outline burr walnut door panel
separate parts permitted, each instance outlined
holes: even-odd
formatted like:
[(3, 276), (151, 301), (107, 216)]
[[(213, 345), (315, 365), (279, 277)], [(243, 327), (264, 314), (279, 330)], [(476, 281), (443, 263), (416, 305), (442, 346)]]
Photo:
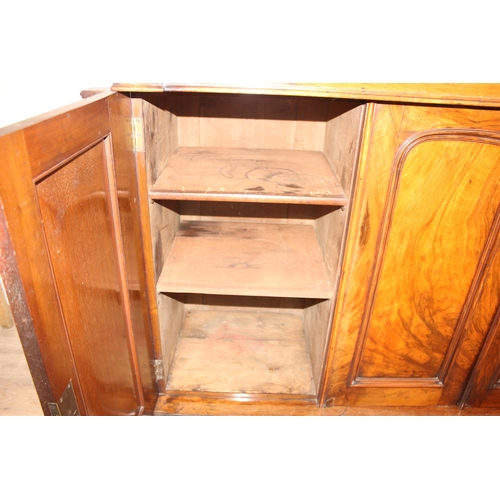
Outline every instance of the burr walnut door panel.
[(493, 323), (499, 304), (498, 279), (500, 275), (499, 240), (500, 215), (500, 114), (496, 111), (417, 106), (370, 105), (340, 292), (334, 321), (323, 401), (327, 404), (432, 406), (458, 404), (482, 344)]
[[(140, 240), (139, 225), (135, 222), (133, 205), (137, 202), (135, 193), (134, 156), (131, 137), (130, 101), (126, 98), (108, 93), (29, 122), (0, 137), (3, 157), (0, 191), (37, 342), (42, 360), (31, 359), (32, 363), (43, 362), (53, 400), (58, 401), (68, 381), (72, 380), (80, 413), (91, 415), (120, 415), (135, 414), (154, 407), (153, 395), (155, 391), (151, 363), (149, 314), (143, 291), (145, 287), (141, 272), (142, 254), (135, 241)], [(40, 399), (46, 413), (48, 400)]]

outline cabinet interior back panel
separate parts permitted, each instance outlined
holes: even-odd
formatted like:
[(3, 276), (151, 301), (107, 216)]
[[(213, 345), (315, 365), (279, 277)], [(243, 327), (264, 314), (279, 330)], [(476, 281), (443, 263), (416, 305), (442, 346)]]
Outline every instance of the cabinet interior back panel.
[(210, 95), (176, 94), (171, 109), (177, 115), (179, 145), (186, 147), (217, 147), (303, 150), (322, 151), (324, 142), (326, 124), (328, 113), (329, 100), (309, 98), (238, 95)]

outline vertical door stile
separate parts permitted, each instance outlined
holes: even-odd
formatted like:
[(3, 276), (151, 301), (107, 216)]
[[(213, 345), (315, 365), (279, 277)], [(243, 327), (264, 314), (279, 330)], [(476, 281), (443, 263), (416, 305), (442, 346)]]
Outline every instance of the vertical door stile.
[(113, 235), (117, 260), (117, 269), (119, 277), (120, 292), (127, 331), (128, 345), (131, 361), (136, 394), (138, 401), (138, 413), (141, 414), (144, 410), (144, 398), (139, 367), (134, 339), (134, 333), (132, 323), (130, 299), (129, 299), (126, 275), (125, 258), (122, 235), (119, 218), (118, 196), (115, 175), (113, 154), (109, 136), (104, 142), (106, 160), (106, 172), (110, 195), (109, 198), (110, 210), (112, 214), (113, 226)]

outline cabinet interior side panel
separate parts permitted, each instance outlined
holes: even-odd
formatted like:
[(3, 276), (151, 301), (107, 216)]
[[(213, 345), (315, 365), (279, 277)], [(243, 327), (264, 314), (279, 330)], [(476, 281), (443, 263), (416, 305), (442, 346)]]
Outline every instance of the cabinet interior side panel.
[(178, 123), (177, 116), (170, 110), (171, 106), (171, 95), (156, 95), (148, 96), (148, 100), (143, 99), (142, 104), (144, 127), (144, 136), (146, 155), (148, 191), (152, 187), (164, 167), (171, 157), (179, 147), (178, 132)]
[[(148, 96), (148, 100), (143, 100), (144, 140), (145, 140), (147, 180), (149, 190), (170, 158), (178, 148), (178, 129), (177, 116), (171, 111), (172, 105), (172, 96), (165, 94)], [(162, 269), (178, 228), (180, 220), (177, 202), (156, 202), (149, 205), (151, 236), (152, 234), (152, 252), (155, 271), (155, 281), (157, 281)], [(161, 294), (157, 294), (158, 308), (158, 318), (160, 330), (162, 356), (165, 370), (167, 374), (174, 355), (177, 338), (180, 327), (175, 327), (182, 321), (183, 307), (181, 303)]]
[(213, 95), (209, 94), (197, 95), (177, 94), (173, 108), (178, 118), (179, 147), (205, 147), (250, 148), (321, 151), (323, 142), (328, 111), (328, 101), (323, 99), (286, 97), (223, 95)]
[[(352, 191), (352, 182), (357, 158), (364, 107), (349, 101), (335, 101), (330, 103), (329, 107), (324, 139), (324, 153), (332, 168), (340, 180), (343, 188), (348, 197)], [(333, 297), (336, 296), (342, 255), (346, 233), (346, 226), (348, 210), (344, 209), (328, 207), (315, 207), (314, 227), (327, 269), (330, 281), (334, 285)], [(332, 301), (323, 301), (304, 310), (304, 320), (314, 378), (317, 388), (319, 386), (324, 364), (325, 352), (330, 327), (332, 310), (333, 305)]]
[(352, 191), (352, 180), (361, 134), (361, 127), (364, 115), (365, 106), (351, 101), (334, 101), (330, 105), (326, 126), (323, 152), (340, 181), (345, 193), (349, 197)]
[(330, 318), (332, 306), (332, 300), (327, 300), (315, 303), (306, 308), (303, 313), (304, 317), (304, 324), (313, 377), (315, 384), (315, 388), (319, 387), (321, 380), (323, 365), (325, 348), (328, 334), (328, 326), (330, 322)]
[(168, 381), (168, 376), (171, 371), (179, 336), (182, 326), (185, 306), (181, 296), (174, 297), (161, 293), (157, 297), (159, 312), (159, 318), (161, 331), (162, 353), (162, 358), (164, 366), (164, 375)]

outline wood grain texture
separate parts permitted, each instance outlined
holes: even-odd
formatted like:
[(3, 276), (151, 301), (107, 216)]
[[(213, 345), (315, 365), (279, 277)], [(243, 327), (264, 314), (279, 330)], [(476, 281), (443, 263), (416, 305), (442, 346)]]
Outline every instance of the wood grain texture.
[(109, 88), (101, 87), (92, 87), (83, 90), (80, 92), (80, 96), (84, 99), (100, 94), (104, 92), (109, 92)]
[(499, 308), (492, 323), (486, 340), (462, 398), (461, 406), (482, 406), (487, 407), (491, 406), (496, 408), (500, 408), (500, 388), (499, 384), (500, 368), (500, 308)]
[(331, 286), (317, 241), (312, 227), (303, 225), (262, 224), (199, 222), (182, 222), (157, 285), (159, 291), (177, 293), (205, 293), (280, 297), (331, 298)]
[[(85, 414), (85, 403), (80, 388), (78, 374), (74, 365), (56, 292), (54, 288), (50, 263), (45, 245), (42, 223), (39, 214), (35, 190), (31, 178), (31, 171), (22, 129), (0, 137), (0, 152), (3, 159), (0, 178), (0, 196), (6, 216), (0, 216), (2, 235), (0, 239), (2, 246), (2, 275), (16, 324), (27, 358), (30, 369), (36, 381), (37, 390), (45, 414), (50, 414), (48, 403), (53, 401), (63, 393), (69, 380), (73, 380), (73, 385), (81, 414)], [(32, 126), (36, 128), (44, 125), (37, 120)]]
[[(266, 96), (201, 94), (177, 92), (158, 94), (139, 93), (134, 95), (175, 117), (177, 138), (179, 147), (212, 147), (322, 151), (329, 105), (328, 100), (309, 98), (270, 97)], [(158, 128), (157, 134), (166, 134), (166, 129)]]
[[(440, 120), (438, 109), (389, 106), (371, 106), (364, 142), (360, 177), (347, 253), (347, 261), (337, 314), (343, 320), (334, 321), (332, 343), (336, 348), (327, 375), (329, 379), (328, 397), (334, 404), (375, 402), (378, 394), (382, 397), (380, 404), (435, 404), (443, 391), (443, 381), (452, 380), (472, 306), (478, 307), (478, 293), (484, 282), (485, 270), (491, 263), (490, 243), (493, 220), (498, 204), (498, 173), (500, 157), (495, 132), (481, 132), (492, 125), (491, 111), (452, 110)], [(441, 128), (442, 123), (449, 124), (452, 116), (456, 128)], [(399, 147), (407, 156), (398, 161)], [(492, 303), (491, 295), (480, 300)]]
[[(149, 203), (148, 193), (165, 165), (178, 147), (177, 116), (168, 110), (171, 97), (160, 95), (148, 100), (133, 99), (134, 117), (143, 118), (145, 151), (137, 153), (140, 203), (142, 226), (144, 234), (145, 263), (148, 280), (148, 288), (151, 299), (150, 303), (152, 318), (155, 359), (163, 359), (164, 369), (168, 375), (172, 361), (183, 315), (183, 303), (157, 293), (156, 285), (180, 222), (178, 203)], [(160, 392), (165, 392), (165, 380), (159, 380), (158, 387)]]
[(355, 377), (441, 378), (441, 369), (459, 322), (461, 313), (466, 303), (486, 239), (491, 228), (496, 208), (500, 202), (500, 147), (491, 145), (447, 140), (424, 142), (413, 147), (401, 168), (401, 172), (387, 233), (383, 255), (370, 317), (366, 319), (366, 336)]
[(206, 147), (278, 149), (322, 151), (327, 110), (327, 102), (321, 100), (280, 97), (241, 95), (173, 94), (173, 112), (178, 116), (179, 145), (187, 147)]
[(314, 389), (305, 339), (302, 319), (300, 315), (262, 311), (200, 310), (189, 308), (186, 312), (172, 369), (169, 377), (167, 389), (175, 391), (195, 391), (249, 393), (312, 394)]
[[(8, 312), (15, 320), (18, 326), (10, 325), (10, 332), (2, 337), (6, 342), (6, 349), (4, 361), (1, 365), (7, 365), (10, 361), (14, 362), (17, 367), (24, 366), (24, 371), (18, 372), (16, 368), (16, 376), (22, 385), (23, 391), (29, 387), (33, 389), (34, 382), (39, 401), (38, 412), (42, 408), (43, 414), (51, 414), (47, 403), (55, 400), (36, 333), (35, 326), (28, 307), (26, 295), (23, 288), (22, 280), (16, 259), (13, 244), (9, 233), (2, 200), (0, 198), (0, 269), (2, 292), (6, 289), (11, 302), (8, 306)], [(9, 393), (9, 381), (2, 387)], [(14, 344), (14, 351), (11, 350), (11, 339)], [(20, 352), (17, 346), (23, 346)], [(22, 361), (18, 357), (22, 355)], [(10, 394), (6, 397), (10, 400)], [(11, 356), (16, 356), (12, 360)], [(29, 401), (31, 396), (27, 396)], [(29, 371), (25, 370), (29, 367)]]
[(134, 92), (172, 92), (223, 93), (302, 96), (309, 96), (395, 102), (408, 103), (426, 103), (500, 107), (500, 84), (494, 83), (350, 83), (285, 83), (250, 85), (213, 84), (163, 83), (116, 83), (111, 87), (113, 91)]
[(340, 183), (322, 153), (307, 151), (265, 150), (226, 148), (180, 148), (172, 157), (161, 173), (150, 192), (151, 199), (206, 200), (271, 203), (309, 203), (333, 205), (345, 205), (347, 200)]
[[(60, 163), (68, 160), (90, 144), (103, 139), (110, 133), (110, 128), (108, 110), (108, 101), (102, 98), (95, 101), (89, 99), (88, 107), (73, 110), (63, 114), (59, 114), (45, 121), (42, 127), (28, 127), (24, 133), (33, 178), (37, 180), (48, 173)], [(55, 136), (58, 140), (54, 141)]]
[(156, 294), (150, 291), (155, 282), (152, 276), (146, 272), (145, 248), (149, 246), (146, 239), (151, 236), (144, 228), (149, 229), (149, 223), (145, 225), (141, 217), (141, 199), (139, 191), (136, 158), (131, 137), (132, 100), (119, 95), (109, 97), (109, 114), (110, 118), (112, 157), (111, 162), (113, 166), (111, 185), (116, 184), (117, 218), (119, 222), (117, 243), (123, 247), (117, 254), (123, 253), (122, 273), (126, 280), (122, 285), (126, 293), (122, 300), (128, 303), (128, 312), (133, 339), (129, 339), (132, 358), (136, 357), (136, 368), (140, 374), (141, 391), (144, 395), (145, 411), (156, 405), (157, 389), (151, 360), (155, 358), (152, 317), (151, 312), (153, 302), (156, 307)]
[[(460, 403), (461, 407), (466, 406), (487, 406), (500, 407), (500, 388), (499, 384), (500, 370), (500, 267), (500, 230), (497, 234), (496, 249), (496, 254), (488, 270), (488, 275), (481, 293), (491, 300), (479, 300), (481, 307), (477, 307), (468, 326), (468, 330), (465, 342), (475, 341), (474, 349), (468, 348), (466, 352), (478, 353), (480, 347), (475, 345), (482, 341), (484, 337), (481, 333), (486, 331), (488, 332), (469, 377), (466, 388), (461, 396)], [(466, 364), (461, 361), (460, 366)]]
[(361, 133), (364, 122), (365, 107), (349, 101), (341, 102), (335, 101), (330, 103), (324, 141), (324, 153), (332, 169), (339, 179), (348, 199), (348, 206), (340, 210), (333, 210), (321, 212), (314, 220), (314, 227), (334, 291), (333, 295), (334, 299), (329, 303), (324, 302), (308, 308), (304, 311), (304, 315), (312, 367), (317, 389), (322, 385), (328, 340), (329, 336), (341, 269), (352, 197), (354, 176), (356, 169), (361, 141)]
[(314, 401), (296, 397), (276, 395), (266, 399), (260, 396), (258, 400), (254, 398), (234, 396), (232, 400), (218, 395), (209, 398), (205, 393), (202, 397), (198, 394), (169, 394), (159, 398), (155, 413), (157, 415), (196, 415), (203, 416), (207, 415), (262, 416), (460, 416), (485, 415), (496, 416), (500, 415), (500, 408), (465, 408), (461, 410), (455, 406), (423, 406), (419, 407), (399, 406), (386, 407), (378, 406), (342, 406), (318, 407)]
[[(9, 225), (16, 228), (12, 233), (12, 242), (26, 296), (26, 314), (17, 312), (18, 329), (37, 388), (44, 411), (48, 415), (47, 402), (56, 402), (71, 379), (81, 414), (128, 414), (141, 412), (141, 386), (134, 381), (129, 361), (135, 357), (132, 347), (130, 308), (125, 306), (127, 298), (123, 264), (125, 253), (119, 243), (117, 191), (113, 172), (110, 140), (106, 139), (117, 117), (108, 104), (113, 94), (104, 94), (2, 130), (2, 171), (10, 183), (0, 186)], [(67, 286), (62, 268), (67, 264), (57, 250), (73, 257), (74, 266), (68, 274), (68, 279), (84, 268), (83, 261), (89, 266), (90, 272), (82, 278), (92, 280), (95, 286), (105, 288), (112, 304), (104, 314), (112, 312), (109, 325), (115, 321), (116, 304), (122, 305), (120, 331), (108, 331), (99, 338), (100, 332), (93, 329), (101, 311), (111, 304), (99, 300), (100, 294), (87, 293), (85, 306), (69, 299), (67, 295), (89, 292), (78, 285), (76, 291)], [(83, 391), (76, 359), (92, 342), (91, 337), (77, 337), (87, 326), (91, 329), (101, 355), (86, 361), (91, 364), (102, 360), (103, 366), (91, 368), (100, 378), (104, 393), (94, 392), (87, 381)], [(105, 265), (105, 269), (92, 268), (92, 264), (102, 264), (99, 246), (113, 251), (116, 267)], [(129, 146), (130, 136), (121, 141), (116, 135), (127, 134), (126, 126), (114, 129), (118, 157)], [(24, 299), (17, 288), (12, 311), (21, 310)], [(94, 179), (98, 184), (86, 183), (79, 175), (93, 177), (95, 167), (101, 174)], [(96, 223), (110, 215), (107, 220), (110, 224), (100, 234)], [(118, 347), (106, 350), (106, 340), (119, 338)], [(83, 197), (71, 207), (63, 205), (74, 195)], [(41, 193), (48, 195), (45, 210), (39, 206)], [(53, 240), (64, 240), (68, 233), (72, 235), (55, 250)], [(92, 246), (88, 254), (77, 244), (83, 242)], [(114, 385), (105, 383), (120, 373), (121, 379)], [(113, 364), (125, 352), (127, 361)], [(74, 216), (79, 207), (87, 218)], [(82, 323), (67, 329), (70, 320)], [(122, 125), (129, 115), (125, 113), (119, 121)], [(58, 192), (62, 193), (60, 211), (58, 205)], [(53, 216), (42, 220), (42, 211)], [(53, 191), (43, 193), (50, 183)], [(118, 387), (111, 398), (105, 396), (112, 391)], [(47, 370), (45, 379), (39, 369)], [(71, 214), (65, 220), (66, 207)], [(51, 238), (52, 247), (46, 240)], [(105, 281), (114, 272), (111, 280)]]
[(129, 350), (130, 318), (124, 306), (123, 287), (114, 238), (115, 231), (108, 173), (109, 160), (104, 143), (99, 143), (37, 184), (37, 194), (55, 280), (76, 366), (78, 370), (83, 391), (86, 396), (87, 410), (90, 415), (133, 414), (141, 404)]

